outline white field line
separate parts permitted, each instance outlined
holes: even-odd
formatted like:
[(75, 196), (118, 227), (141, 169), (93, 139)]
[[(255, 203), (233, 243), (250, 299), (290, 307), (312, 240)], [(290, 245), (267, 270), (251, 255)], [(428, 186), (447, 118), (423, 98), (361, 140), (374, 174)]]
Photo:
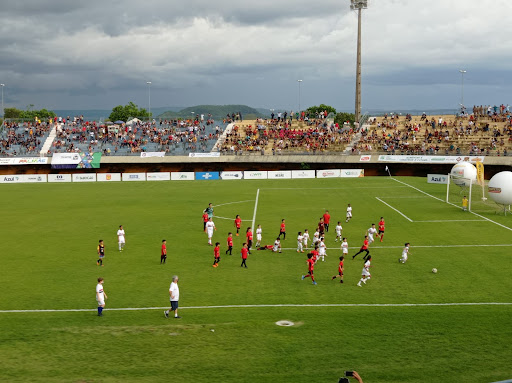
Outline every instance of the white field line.
[(423, 198), (427, 198), (427, 196), (422, 195), (420, 196), (387, 196), (384, 198), (388, 199), (392, 198), (393, 199), (412, 199)]
[[(243, 308), (269, 308), (292, 307), (304, 308), (309, 307), (428, 307), (437, 306), (441, 307), (446, 306), (507, 306), (512, 305), (512, 302), (454, 302), (452, 303), (415, 303), (363, 304), (353, 303), (355, 304), (272, 304), (250, 305), (223, 305), (201, 306), (194, 306), (184, 307), (180, 306), (180, 310), (189, 309), (220, 309)], [(35, 313), (58, 312), (94, 312), (98, 310), (95, 308), (93, 309), (43, 309), (13, 310), (0, 310), (0, 313)], [(169, 306), (163, 307), (151, 307), (129, 308), (109, 308), (105, 309), (106, 312), (111, 311), (135, 311), (158, 310), (167, 310)]]
[(473, 220), (426, 220), (414, 221), (414, 223), (434, 223), (453, 222), (487, 222), (486, 220), (482, 219), (475, 219)]
[[(430, 197), (440, 201), (444, 203), (447, 203), (458, 208), (460, 208), (460, 207), (454, 204), (443, 200), (430, 194), (425, 192), (420, 189), (406, 183), (402, 181), (400, 181), (392, 177), (390, 178), (396, 182), (397, 182), (407, 186), (413, 189)], [(483, 219), (487, 221), (495, 224), (512, 232), (512, 228), (509, 227), (492, 220), (479, 214), (470, 211), (470, 213)]]
[(376, 187), (335, 187), (337, 188), (332, 187), (322, 188), (318, 187), (304, 188), (280, 188), (278, 187), (274, 188), (270, 187), (260, 188), (263, 190), (343, 190), (364, 189), (388, 189), (405, 188), (408, 186), (390, 186), (380, 187), (374, 186)]
[(385, 202), (381, 199), (377, 197), (375, 197), (376, 199), (389, 207), (401, 215), (409, 221), (412, 222), (414, 221), (407, 216), (401, 212), (397, 209)]
[(216, 207), (227, 205), (241, 203), (249, 202), (253, 202), (253, 200), (246, 200), (242, 201), (239, 201), (224, 203), (216, 205), (213, 206)]
[(259, 197), (260, 189), (258, 189), (256, 195), (255, 204), (254, 209), (252, 222), (252, 226), (251, 226), (254, 233), (255, 233), (255, 224), (257, 209)]
[[(462, 248), (483, 247), (512, 247), (512, 244), (464, 244), (462, 245), (412, 245), (411, 248)], [(402, 249), (404, 246), (371, 246), (370, 244), (370, 249), (393, 249), (398, 248)], [(327, 247), (327, 250), (339, 250), (341, 251), (340, 247)], [(296, 251), (296, 248), (282, 248), (282, 250), (292, 250)], [(356, 247), (350, 246), (349, 249), (360, 249), (360, 247)], [(312, 250), (310, 249), (304, 249), (307, 250)]]
[(234, 218), (229, 218), (218, 216), (215, 215), (214, 218), (217, 219), (217, 218), (221, 219), (230, 220), (234, 220)]

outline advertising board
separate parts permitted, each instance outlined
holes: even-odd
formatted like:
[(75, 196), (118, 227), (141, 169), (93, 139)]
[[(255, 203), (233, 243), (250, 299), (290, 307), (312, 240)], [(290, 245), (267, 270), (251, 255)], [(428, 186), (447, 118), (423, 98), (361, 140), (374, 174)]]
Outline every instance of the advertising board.
[(150, 172), (146, 173), (146, 180), (149, 181), (167, 181), (171, 180), (171, 173), (169, 172)]

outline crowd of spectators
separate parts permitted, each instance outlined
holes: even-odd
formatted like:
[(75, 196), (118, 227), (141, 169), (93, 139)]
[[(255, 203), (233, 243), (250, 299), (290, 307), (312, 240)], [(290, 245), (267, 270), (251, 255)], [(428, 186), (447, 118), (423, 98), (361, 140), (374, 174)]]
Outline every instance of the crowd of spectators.
[(24, 155), (31, 156), (38, 156), (45, 138), (53, 125), (52, 121), (41, 121), (37, 120), (33, 122), (15, 122), (5, 121), (0, 134), (0, 156), (5, 157)]

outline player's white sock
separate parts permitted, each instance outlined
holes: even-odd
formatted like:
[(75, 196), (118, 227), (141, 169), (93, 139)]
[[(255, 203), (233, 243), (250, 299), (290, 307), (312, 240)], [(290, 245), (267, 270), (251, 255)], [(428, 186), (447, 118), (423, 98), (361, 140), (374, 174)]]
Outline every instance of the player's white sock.
[(121, 244), (119, 242), (119, 251), (121, 251)]

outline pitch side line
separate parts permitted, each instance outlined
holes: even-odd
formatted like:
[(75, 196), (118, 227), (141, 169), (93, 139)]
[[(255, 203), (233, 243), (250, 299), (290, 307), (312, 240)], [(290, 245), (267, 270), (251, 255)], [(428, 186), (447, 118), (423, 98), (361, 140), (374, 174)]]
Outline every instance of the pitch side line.
[(256, 196), (254, 209), (252, 222), (252, 226), (251, 226), (254, 233), (255, 233), (255, 222), (257, 210), (258, 203), (259, 197), (260, 189), (257, 189), (257, 193)]
[(426, 220), (414, 221), (414, 223), (434, 223), (453, 222), (486, 222), (486, 220), (480, 219), (475, 219), (473, 220)]
[[(412, 307), (453, 306), (507, 306), (512, 305), (512, 302), (466, 302), (455, 303), (409, 303), (395, 304), (391, 303), (387, 304), (357, 304), (359, 303), (347, 304), (272, 304), (250, 305), (224, 305), (198, 306), (180, 307), (180, 310), (187, 309), (219, 309), (242, 308), (263, 308), (296, 307), (300, 308), (311, 307)], [(0, 310), (0, 313), (35, 313), (58, 312), (94, 312), (98, 310), (95, 308), (93, 309), (50, 309), (10, 310)], [(170, 308), (167, 306), (163, 307), (152, 307), (130, 308), (109, 308), (105, 311), (135, 311), (158, 310), (164, 310)]]
[[(440, 201), (444, 203), (447, 203), (458, 208), (460, 208), (460, 207), (450, 202), (447, 202), (441, 199), (423, 191), (420, 189), (406, 183), (402, 181), (400, 181), (392, 177), (391, 178), (391, 179), (397, 182), (407, 186), (413, 189), (430, 197)], [(479, 214), (470, 211), (470, 213), (483, 219), (487, 221), (495, 224), (512, 232), (512, 228), (509, 227), (492, 220)]]
[(253, 200), (246, 200), (242, 201), (239, 201), (224, 203), (216, 205), (213, 206), (216, 207), (227, 205), (241, 203), (249, 202), (253, 202)]
[(397, 209), (393, 207), (389, 204), (385, 202), (381, 199), (377, 197), (375, 197), (376, 199), (389, 207), (401, 215), (409, 221), (412, 222), (414, 221), (407, 216), (401, 212)]
[(324, 188), (315, 187), (307, 188), (283, 188), (275, 187), (277, 188), (268, 187), (260, 188), (263, 190), (342, 190), (363, 189), (388, 189), (405, 188), (408, 186), (387, 186), (383, 187), (346, 187), (328, 188), (330, 187)]

